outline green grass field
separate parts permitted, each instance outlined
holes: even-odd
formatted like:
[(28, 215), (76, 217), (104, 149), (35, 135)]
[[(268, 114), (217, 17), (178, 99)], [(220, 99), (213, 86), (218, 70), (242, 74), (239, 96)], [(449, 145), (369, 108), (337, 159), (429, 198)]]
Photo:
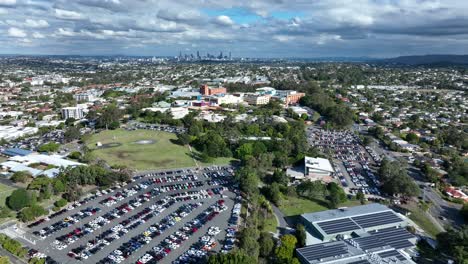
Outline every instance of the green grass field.
[[(110, 165), (123, 165), (138, 170), (165, 169), (189, 167), (194, 167), (197, 165), (192, 157), (188, 147), (179, 145), (174, 143), (177, 138), (175, 134), (165, 132), (149, 130), (141, 130), (127, 131), (122, 129), (103, 131), (90, 137), (86, 142), (87, 147), (91, 150), (94, 157), (104, 160)], [(212, 164), (197, 163), (202, 166), (228, 164), (231, 159), (220, 158), (214, 160)], [(154, 142), (149, 144), (138, 144), (137, 142), (142, 140), (149, 140)], [(99, 148), (96, 145), (98, 141), (104, 146)]]
[[(287, 216), (293, 216), (300, 215), (306, 213), (318, 212), (330, 209), (326, 207), (325, 201), (315, 201), (299, 197), (289, 197), (281, 200), (281, 204), (279, 207), (282, 212)], [(361, 205), (359, 201), (353, 200), (349, 200), (344, 203), (340, 204), (339, 207), (351, 207)]]
[(16, 189), (14, 188), (0, 183), (0, 206), (5, 206), (6, 198)]
[(305, 213), (316, 212), (326, 210), (328, 210), (328, 208), (316, 202), (306, 199), (298, 197), (288, 197), (288, 199), (285, 199), (281, 200), (281, 204), (279, 207), (282, 212), (287, 216), (292, 216), (299, 215)]
[(416, 207), (411, 208), (411, 213), (408, 217), (412, 220), (421, 228), (432, 237), (436, 237), (438, 233), (441, 233), (435, 225), (421, 209)]

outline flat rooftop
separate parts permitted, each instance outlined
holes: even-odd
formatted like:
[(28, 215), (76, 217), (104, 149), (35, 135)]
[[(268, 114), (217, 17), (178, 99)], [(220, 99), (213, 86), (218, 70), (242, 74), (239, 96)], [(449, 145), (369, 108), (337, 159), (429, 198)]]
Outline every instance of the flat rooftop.
[(312, 213), (307, 213), (302, 215), (302, 217), (312, 223), (317, 222), (333, 220), (337, 219), (346, 218), (363, 215), (376, 213), (388, 211), (392, 211), (391, 209), (384, 205), (376, 203), (369, 204), (358, 206), (347, 208), (336, 209), (318, 212)]

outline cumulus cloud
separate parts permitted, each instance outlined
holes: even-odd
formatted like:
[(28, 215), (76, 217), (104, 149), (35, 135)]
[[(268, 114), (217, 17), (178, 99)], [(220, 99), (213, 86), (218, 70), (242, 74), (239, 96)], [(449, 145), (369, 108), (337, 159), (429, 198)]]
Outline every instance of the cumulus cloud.
[(42, 19), (38, 20), (26, 19), (24, 23), (25, 28), (26, 27), (35, 28), (44, 28), (49, 27), (49, 23), (45, 20)]
[(55, 17), (60, 18), (58, 19), (73, 20), (79, 20), (84, 18), (82, 14), (78, 12), (74, 11), (67, 10), (61, 9), (55, 9)]
[(27, 36), (26, 32), (18, 28), (12, 27), (8, 29), (8, 35), (15, 38), (23, 38)]
[(45, 38), (45, 35), (41, 33), (37, 32), (34, 32), (32, 35), (32, 37), (36, 39), (40, 39)]
[(30, 32), (32, 44), (39, 43), (49, 47), (60, 47), (63, 52), (87, 48), (98, 53), (108, 50), (112, 53), (121, 50), (137, 54), (144, 51), (150, 54), (171, 55), (186, 49), (193, 51), (194, 47), (217, 50), (228, 49), (239, 54), (257, 54), (261, 46), (265, 56), (312, 55), (311, 51), (324, 56), (337, 55), (358, 56), (367, 54), (371, 49), (382, 54), (397, 52), (400, 48), (406, 52), (414, 51), (422, 53), (468, 52), (468, 2), (457, 0), (323, 0), (317, 1), (255, 0), (205, 0), (201, 1), (183, 0), (0, 0), (0, 31), (6, 33), (0, 40), (0, 46), (15, 50), (13, 43), (17, 43)]
[(234, 24), (234, 22), (229, 16), (223, 15), (219, 15), (221, 16), (217, 16), (214, 21), (215, 21), (216, 24), (224, 26), (230, 26)]
[(201, 13), (195, 10), (176, 10), (162, 9), (157, 12), (157, 17), (164, 20), (180, 22), (191, 22), (196, 21), (202, 19)]

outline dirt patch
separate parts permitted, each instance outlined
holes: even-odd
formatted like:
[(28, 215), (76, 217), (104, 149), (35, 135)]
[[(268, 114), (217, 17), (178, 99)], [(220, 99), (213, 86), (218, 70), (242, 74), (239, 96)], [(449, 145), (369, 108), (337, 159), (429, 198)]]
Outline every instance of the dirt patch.
[(102, 149), (113, 148), (118, 147), (122, 145), (123, 144), (115, 142), (113, 143), (109, 143), (103, 144), (99, 147), (97, 148)]
[(146, 145), (153, 144), (157, 142), (154, 140), (139, 140), (134, 142), (135, 144)]

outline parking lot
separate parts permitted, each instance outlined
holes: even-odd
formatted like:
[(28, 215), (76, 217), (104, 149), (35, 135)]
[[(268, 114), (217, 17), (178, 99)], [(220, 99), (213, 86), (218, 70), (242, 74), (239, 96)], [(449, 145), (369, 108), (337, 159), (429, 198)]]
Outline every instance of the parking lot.
[(376, 171), (374, 166), (380, 164), (380, 156), (376, 153), (371, 148), (363, 146), (358, 136), (350, 131), (344, 131), (324, 130), (311, 127), (308, 132), (310, 143), (315, 146), (323, 153), (329, 154), (333, 160), (335, 171), (335, 177), (349, 193), (354, 194), (361, 192), (367, 195), (379, 196), (380, 192), (378, 188), (380, 184), (376, 176)]
[(228, 167), (197, 169), (182, 169), (170, 171), (149, 173), (136, 176), (132, 182), (92, 194), (56, 213), (29, 225), (26, 231), (36, 243), (29, 246), (48, 256), (48, 263), (66, 263), (79, 261), (83, 263), (194, 263), (210, 251), (231, 250), (235, 241), (233, 238), (238, 225), (240, 209), (240, 199), (232, 183), (232, 169)]
[(186, 129), (182, 127), (171, 126), (167, 125), (151, 124), (136, 122), (132, 122), (127, 125), (127, 129), (129, 130), (144, 129), (160, 131), (164, 131), (166, 132), (178, 134), (187, 132), (186, 131)]

